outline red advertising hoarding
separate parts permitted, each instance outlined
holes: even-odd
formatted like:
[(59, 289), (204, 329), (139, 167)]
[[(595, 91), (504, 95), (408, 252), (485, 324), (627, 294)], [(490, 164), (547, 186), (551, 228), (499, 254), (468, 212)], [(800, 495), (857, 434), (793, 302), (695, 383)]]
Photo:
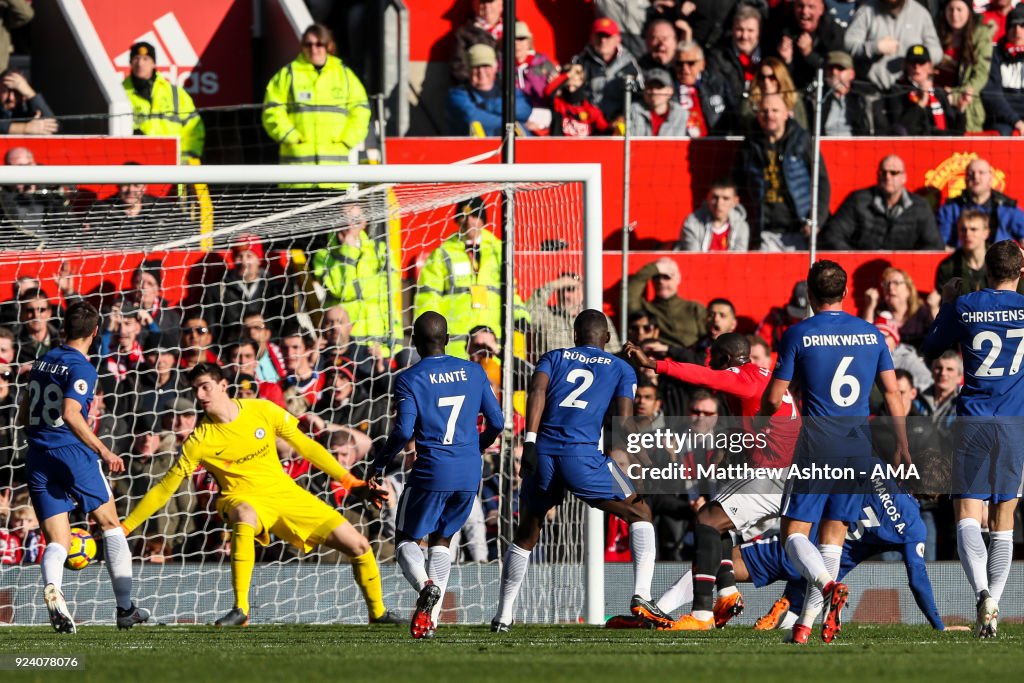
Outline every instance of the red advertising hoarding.
[(81, 0), (115, 69), (123, 76), (127, 76), (129, 68), (129, 48), (134, 42), (145, 41), (154, 45), (158, 70), (175, 83), (184, 87), (192, 96), (197, 107), (204, 107), (251, 103), (253, 99), (252, 86), (252, 41), (253, 3), (247, 0), (211, 0), (183, 3), (178, 0), (153, 0), (132, 3), (121, 0)]

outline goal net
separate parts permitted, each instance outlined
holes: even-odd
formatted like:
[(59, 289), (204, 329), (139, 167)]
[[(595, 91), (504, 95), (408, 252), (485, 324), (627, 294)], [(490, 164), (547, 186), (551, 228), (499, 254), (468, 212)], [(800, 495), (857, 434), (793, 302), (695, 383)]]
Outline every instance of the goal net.
[[(571, 344), (572, 316), (585, 305), (601, 306), (599, 175), (592, 165), (531, 166), (267, 167), (64, 167), (1, 169), (7, 226), (0, 240), (0, 551), (5, 579), (0, 595), (0, 623), (45, 624), (38, 564), (43, 545), (25, 487), (25, 438), (14, 417), (32, 363), (57, 342), (62, 311), (79, 297), (94, 303), (103, 315), (93, 356), (100, 378), (88, 423), (126, 465), (126, 473), (108, 477), (122, 518), (167, 470), (199, 416), (184, 371), (201, 360), (220, 363), (236, 396), (271, 399), (299, 418), (301, 427), (359, 477), (389, 434), (393, 408), (391, 390), (397, 373), (417, 360), (408, 338), (414, 316), (428, 309), (447, 315), (453, 340), (450, 352), (482, 364), (506, 408), (506, 433), (485, 457), (479, 500), (459, 539), (441, 623), (480, 623), (491, 619), (497, 598), (501, 559), (519, 511), (515, 459), (521, 449), (526, 386), (536, 360), (548, 349)], [(218, 482), (201, 468), (182, 484), (167, 506), (131, 535), (137, 600), (164, 623), (208, 623), (232, 608), (229, 529), (214, 509)], [(253, 622), (365, 623), (368, 614), (345, 556), (321, 547), (305, 554), (276, 538), (258, 551), (250, 598)], [(548, 519), (517, 609), (518, 621), (571, 622), (603, 615), (603, 585), (593, 586), (602, 554), (600, 516), (586, 548), (588, 511), (572, 501)], [(380, 564), (386, 605), (408, 616), (416, 597), (394, 563), (394, 515), (411, 454), (390, 466), (387, 484), (394, 495), (382, 513), (369, 509), (279, 441), (281, 466), (297, 483), (339, 510), (369, 539)], [(64, 592), (79, 623), (110, 622), (114, 602), (100, 551), (97, 562), (81, 571), (65, 571)], [(511, 268), (502, 267), (502, 250), (512, 244)], [(72, 524), (87, 527), (86, 517), (75, 510)]]

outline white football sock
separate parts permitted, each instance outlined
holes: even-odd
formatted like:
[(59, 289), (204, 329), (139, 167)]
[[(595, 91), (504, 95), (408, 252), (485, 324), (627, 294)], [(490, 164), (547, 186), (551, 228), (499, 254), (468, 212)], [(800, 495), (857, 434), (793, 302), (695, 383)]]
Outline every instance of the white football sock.
[(1004, 590), (1010, 570), (1013, 552), (1013, 530), (1007, 530), (990, 532), (987, 570), (990, 595), (998, 603)]
[(401, 542), (396, 549), (396, 558), (404, 576), (416, 591), (420, 592), (426, 584), (428, 577), (424, 562), (423, 553), (418, 543), (409, 539)]
[(501, 583), (498, 607), (495, 620), (506, 625), (512, 625), (514, 616), (514, 604), (526, 574), (531, 552), (512, 543), (508, 548), (504, 556), (501, 577)]
[(982, 591), (988, 590), (989, 586), (987, 569), (988, 559), (988, 554), (983, 538), (979, 521), (971, 518), (966, 518), (959, 521), (957, 525), (957, 545), (961, 563), (967, 578), (975, 594), (975, 599), (979, 598)]
[(685, 604), (692, 603), (693, 596), (692, 569), (688, 571), (674, 583), (661, 597), (657, 602), (657, 607), (667, 614), (671, 614)]
[(821, 590), (811, 583), (807, 583), (805, 592), (804, 605), (798, 617), (794, 621), (808, 627), (812, 626), (823, 607), (824, 601)]
[(449, 579), (451, 567), (451, 553), (449, 548), (441, 545), (428, 548), (427, 573), (429, 579), (440, 588), (441, 598), (435, 606), (432, 612), (431, 618), (436, 627), (442, 606)]
[(652, 522), (635, 522), (629, 526), (630, 538), (630, 545), (634, 575), (634, 594), (645, 600), (651, 600), (651, 586), (655, 567), (656, 547), (655, 531)]
[(119, 527), (103, 531), (104, 543), (104, 555), (113, 590), (118, 608), (126, 610), (132, 606), (132, 578), (131, 553), (123, 530)]
[(794, 566), (807, 581), (815, 586), (820, 590), (830, 582), (832, 578), (817, 547), (811, 543), (807, 536), (802, 534), (792, 534), (785, 540), (785, 548), (787, 555)]
[(798, 615), (791, 611), (787, 611), (784, 617), (780, 620), (779, 625), (775, 628), (779, 629), (790, 630), (798, 622)]
[(49, 543), (42, 554), (41, 567), (44, 587), (52, 583), (58, 590), (62, 590), (62, 583), (64, 564), (68, 554), (68, 549), (58, 543)]
[(833, 580), (837, 580), (841, 562), (842, 550), (842, 546), (832, 545), (823, 545), (818, 545), (818, 549), (826, 569)]

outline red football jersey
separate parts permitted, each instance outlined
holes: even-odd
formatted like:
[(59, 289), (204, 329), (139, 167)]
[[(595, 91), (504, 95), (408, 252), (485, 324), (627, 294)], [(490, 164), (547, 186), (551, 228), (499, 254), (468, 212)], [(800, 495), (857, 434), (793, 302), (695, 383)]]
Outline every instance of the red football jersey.
[[(771, 372), (751, 362), (722, 370), (714, 370), (699, 365), (668, 360), (662, 360), (657, 363), (656, 373), (670, 376), (684, 382), (724, 393), (732, 414), (743, 417), (744, 427), (749, 433), (756, 433), (752, 419), (759, 412), (762, 396), (771, 380)], [(792, 462), (793, 454), (800, 429), (800, 415), (788, 391), (782, 405), (770, 419), (768, 428), (764, 430), (768, 448), (752, 450), (751, 465), (755, 467), (788, 467)]]

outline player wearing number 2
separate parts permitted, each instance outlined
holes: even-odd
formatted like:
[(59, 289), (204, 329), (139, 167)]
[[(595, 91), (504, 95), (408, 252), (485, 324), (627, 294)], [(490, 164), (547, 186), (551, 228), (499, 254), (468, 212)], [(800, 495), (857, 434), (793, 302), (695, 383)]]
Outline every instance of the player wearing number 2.
[[(374, 462), (374, 481), (412, 438), (416, 443), (416, 458), (398, 504), (396, 519), (396, 556), (404, 576), (420, 594), (410, 625), (411, 636), (416, 639), (433, 637), (451, 567), (450, 541), (468, 519), (481, 483), (481, 453), (492, 444), (503, 428), (503, 414), (481, 365), (444, 354), (449, 340), (447, 321), (437, 312), (425, 312), (415, 320), (412, 340), (422, 360), (402, 373), (396, 383), (397, 420), (389, 439)], [(428, 540), (427, 567), (418, 541), (425, 536)], [(487, 425), (482, 433), (478, 432), (477, 419), (482, 412)]]
[[(847, 291), (847, 274), (838, 263), (825, 260), (813, 264), (808, 275), (808, 293), (814, 316), (789, 328), (781, 339), (776, 370), (762, 400), (761, 416), (775, 415), (792, 381), (801, 387), (804, 420), (793, 463), (803, 468), (815, 464), (853, 468), (853, 472), (871, 471), (872, 448), (867, 433), (870, 385), (877, 378), (894, 421), (897, 442), (895, 462), (909, 461), (903, 408), (891, 356), (882, 336), (874, 326), (841, 310)], [(829, 603), (821, 634), (824, 642), (831, 642), (841, 628), (841, 612), (848, 598), (848, 587), (836, 581), (847, 525), (857, 521), (860, 511), (856, 482), (820, 480), (797, 486), (790, 480), (783, 502), (781, 533), (788, 558), (807, 580), (810, 591), (802, 614), (792, 633), (793, 642), (806, 643), (823, 597)], [(812, 526), (820, 521), (818, 547), (809, 540)]]
[[(965, 383), (957, 403), (957, 419), (954, 430), (954, 493), (958, 548), (963, 568), (977, 599), (976, 636), (993, 637), (997, 632), (998, 603), (1008, 578), (1013, 551), (1014, 514), (1020, 492), (1024, 454), (1024, 372), (1020, 372), (1024, 354), (1024, 297), (1016, 293), (1024, 262), (1019, 246), (1007, 239), (992, 246), (985, 255), (986, 272), (993, 287), (958, 297), (960, 278), (952, 278), (942, 290), (942, 306), (925, 343), (925, 353), (936, 356), (958, 341), (964, 357)], [(989, 547), (985, 546), (981, 529), (986, 499), (991, 503), (988, 507)]]
[(589, 505), (615, 515), (630, 524), (630, 542), (634, 574), (633, 614), (666, 627), (673, 621), (650, 600), (656, 548), (650, 508), (636, 494), (631, 483), (612, 460), (598, 450), (605, 415), (612, 404), (618, 416), (632, 417), (637, 374), (625, 361), (603, 351), (610, 337), (605, 314), (592, 309), (581, 312), (574, 321), (575, 347), (550, 351), (537, 364), (528, 394), (526, 428), (521, 467), (523, 479), (520, 500), (520, 517), (513, 542), (505, 553), (497, 613), (491, 623), (492, 631), (507, 632), (513, 624), (514, 604), (547, 512), (563, 500), (566, 489)]
[(105, 558), (117, 604), (116, 621), (118, 628), (127, 629), (150, 618), (147, 610), (136, 608), (132, 601), (131, 554), (119, 522), (110, 488), (96, 456), (100, 457), (112, 473), (125, 471), (124, 462), (101, 442), (89, 427), (85, 416), (93, 399), (98, 374), (87, 358), (98, 330), (99, 314), (93, 306), (84, 301), (70, 305), (64, 320), (63, 330), (66, 343), (50, 351), (34, 363), (28, 379), (28, 391), (20, 405), (19, 422), (26, 430), (28, 442), (26, 463), (29, 492), (47, 544), (41, 562), (44, 587), (44, 599), (52, 626), (58, 633), (75, 633), (76, 628), (61, 591), (64, 564), (72, 536), (68, 514), (77, 505), (92, 517), (103, 533)]

